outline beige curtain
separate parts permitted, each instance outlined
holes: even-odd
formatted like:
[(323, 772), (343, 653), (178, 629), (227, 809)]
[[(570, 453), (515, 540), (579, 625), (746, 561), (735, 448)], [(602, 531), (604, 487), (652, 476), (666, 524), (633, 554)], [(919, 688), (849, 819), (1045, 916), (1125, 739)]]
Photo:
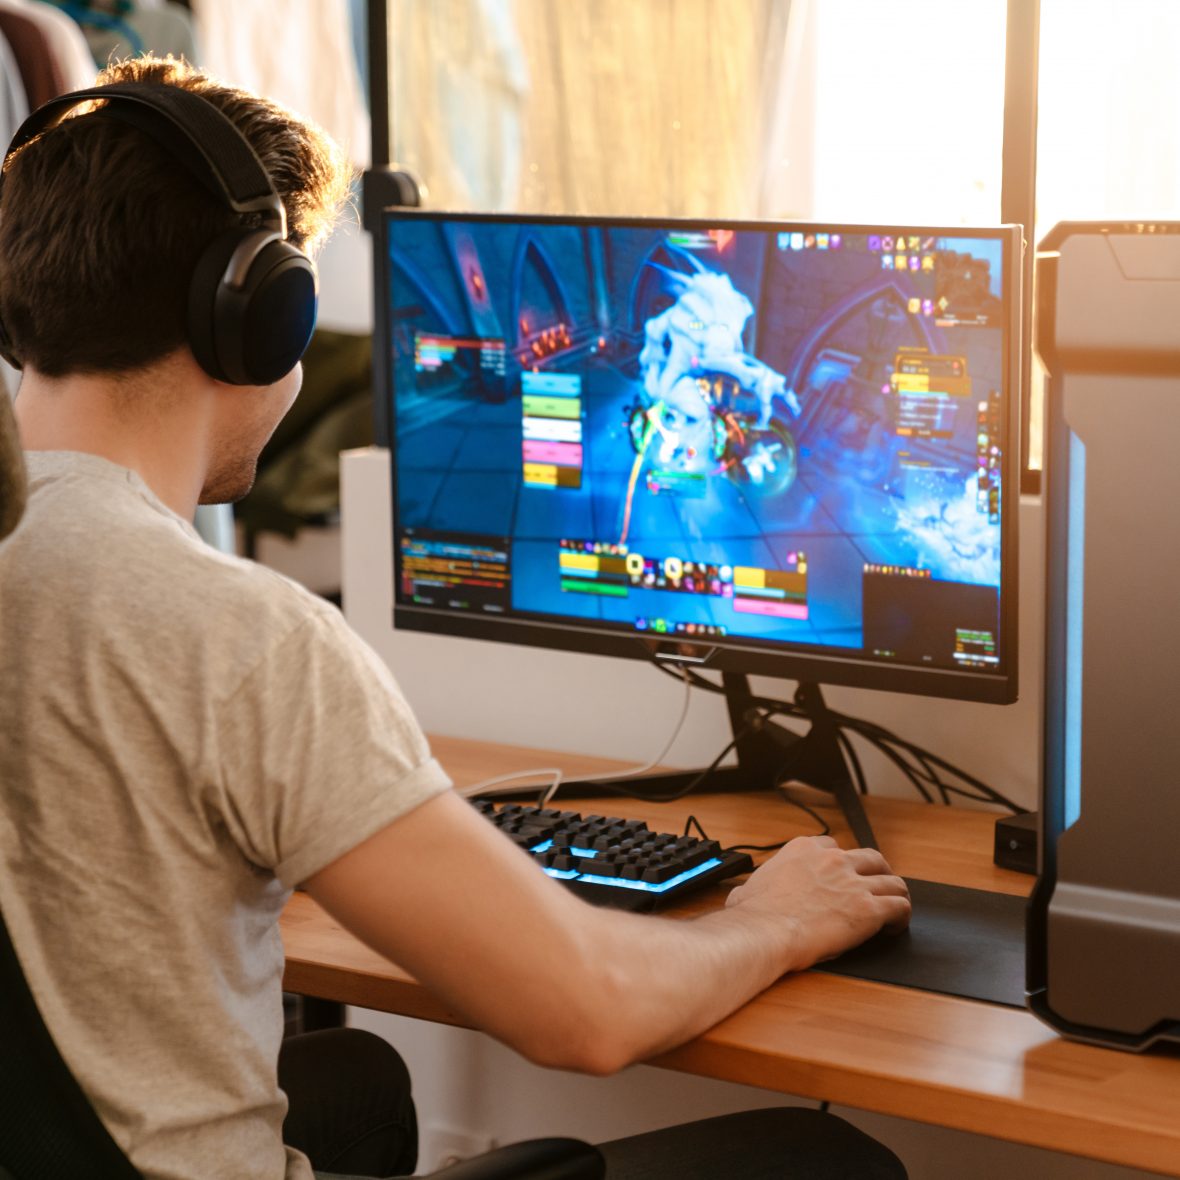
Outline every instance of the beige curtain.
[(766, 216), (800, 212), (798, 175), (807, 161), (789, 155), (791, 98), (801, 72), (797, 51), (810, 0), (404, 0), (393, 8), (390, 54), (395, 157), (425, 180), (431, 206), (605, 215), (714, 216)]
[(369, 123), (350, 37), (350, 13), (345, 0), (196, 0), (189, 0), (199, 49), (201, 66), (229, 83), (263, 94), (321, 125), (335, 139), (353, 162), (362, 166), (369, 158)]

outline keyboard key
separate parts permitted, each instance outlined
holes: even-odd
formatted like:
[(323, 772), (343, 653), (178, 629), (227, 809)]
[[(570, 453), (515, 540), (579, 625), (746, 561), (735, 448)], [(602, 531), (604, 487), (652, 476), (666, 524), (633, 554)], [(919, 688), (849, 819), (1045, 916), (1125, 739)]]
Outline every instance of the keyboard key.
[(498, 807), (488, 800), (475, 800), (472, 805), (519, 846), (532, 853), (547, 872), (590, 902), (632, 909), (651, 909), (677, 903), (687, 893), (753, 869), (748, 855), (724, 851), (717, 841), (650, 831), (645, 822), (596, 815), (584, 816), (572, 811), (512, 804)]

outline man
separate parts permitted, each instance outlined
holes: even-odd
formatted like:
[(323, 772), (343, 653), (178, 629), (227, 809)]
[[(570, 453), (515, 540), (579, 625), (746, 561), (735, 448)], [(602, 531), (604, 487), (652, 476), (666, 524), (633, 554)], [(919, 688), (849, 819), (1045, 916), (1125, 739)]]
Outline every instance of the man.
[[(795, 841), (731, 893), (726, 910), (686, 923), (589, 908), (554, 883), (452, 791), (385, 667), (326, 604), (265, 569), (205, 548), (188, 524), (198, 503), (234, 501), (251, 487), (257, 455), (299, 390), (299, 365), (267, 385), (226, 384), (197, 362), (185, 323), (190, 277), (208, 243), (243, 221), (142, 130), (102, 108), (74, 114), (9, 157), (0, 202), (0, 318), (23, 373), (17, 409), (31, 480), (26, 519), (0, 550), (0, 781), (0, 907), (49, 1030), (106, 1126), (145, 1176), (308, 1177), (309, 1160), (281, 1139), (307, 1147), (317, 1167), (385, 1174), (413, 1169), (413, 1112), (399, 1068), (366, 1063), (356, 1034), (285, 1051), (279, 1066), (293, 1109), (278, 1086), (282, 952), (276, 921), (291, 888), (301, 884), (348, 929), (405, 967), (475, 1024), (540, 1064), (605, 1075), (697, 1035), (779, 977), (908, 921), (906, 888), (875, 851), (840, 852), (829, 839)], [(346, 179), (330, 143), (287, 113), (175, 63), (145, 59), (108, 68), (99, 80), (181, 86), (220, 108), (251, 143), (286, 207), (289, 243), (309, 251), (326, 233)], [(902, 1176), (892, 1156), (838, 1120), (772, 1111), (719, 1156), (717, 1128), (691, 1138), (693, 1165), (669, 1163), (669, 1175)], [(674, 1149), (667, 1133), (606, 1147), (612, 1177), (637, 1176)], [(354, 1102), (322, 1078), (372, 1070), (378, 1081)], [(770, 1171), (739, 1162), (756, 1140), (777, 1157)], [(360, 1107), (383, 1100), (383, 1116)]]

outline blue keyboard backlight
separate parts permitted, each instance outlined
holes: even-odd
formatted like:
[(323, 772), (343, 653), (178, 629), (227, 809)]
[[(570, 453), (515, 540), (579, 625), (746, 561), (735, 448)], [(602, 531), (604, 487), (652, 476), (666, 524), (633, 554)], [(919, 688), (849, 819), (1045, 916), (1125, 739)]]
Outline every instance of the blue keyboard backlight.
[(548, 875), (558, 879), (570, 879), (577, 878), (586, 883), (603, 885), (653, 893), (663, 893), (721, 864), (720, 858), (713, 858), (664, 882), (656, 884), (646, 882), (599, 876), (595, 874), (580, 874), (574, 870), (557, 870), (549, 867), (544, 870)]
[[(570, 854), (583, 858), (592, 858), (598, 855), (597, 850), (570, 846)], [(552, 839), (548, 839), (529, 849), (530, 853), (537, 855), (541, 854), (553, 847), (553, 843)]]

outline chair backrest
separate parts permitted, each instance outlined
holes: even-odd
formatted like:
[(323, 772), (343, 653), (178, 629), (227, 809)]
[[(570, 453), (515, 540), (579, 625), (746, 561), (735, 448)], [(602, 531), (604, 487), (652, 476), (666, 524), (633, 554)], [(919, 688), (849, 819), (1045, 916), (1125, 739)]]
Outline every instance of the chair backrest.
[(12, 1180), (32, 1180), (53, 1176), (101, 1176), (106, 1180), (143, 1180), (140, 1174), (115, 1143), (64, 1062), (45, 1025), (24, 976), (4, 920), (0, 914), (0, 1135), (0, 1177), (10, 1173)]
[(0, 380), (0, 540), (15, 528), (23, 512), (26, 500), (26, 479), (25, 468), (11, 402), (2, 382)]

